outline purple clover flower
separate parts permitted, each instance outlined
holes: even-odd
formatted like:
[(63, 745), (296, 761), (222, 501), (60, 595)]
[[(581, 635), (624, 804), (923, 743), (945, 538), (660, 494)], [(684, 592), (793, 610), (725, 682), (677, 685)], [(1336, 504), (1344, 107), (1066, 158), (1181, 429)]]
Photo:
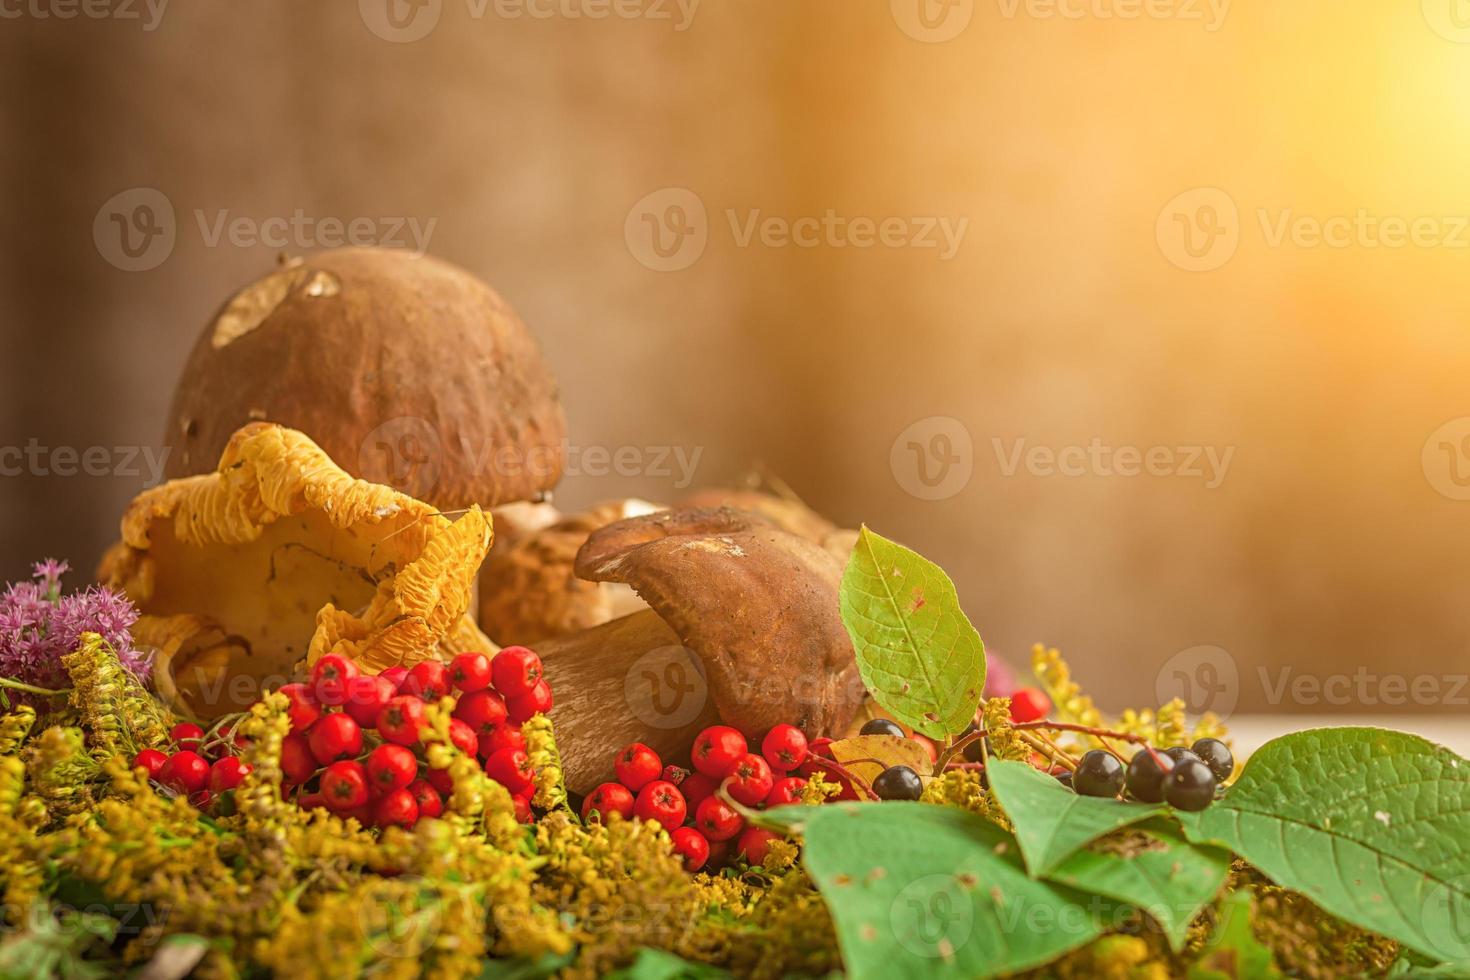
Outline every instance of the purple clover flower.
[(33, 581), (12, 583), (0, 595), (0, 675), (44, 688), (62, 688), (69, 682), (60, 658), (75, 649), (83, 632), (98, 632), (117, 652), (120, 662), (141, 680), (147, 681), (151, 666), (148, 657), (133, 648), (130, 630), (139, 615), (125, 595), (99, 585), (63, 596), (60, 581), (69, 569), (67, 562), (48, 559), (33, 565)]

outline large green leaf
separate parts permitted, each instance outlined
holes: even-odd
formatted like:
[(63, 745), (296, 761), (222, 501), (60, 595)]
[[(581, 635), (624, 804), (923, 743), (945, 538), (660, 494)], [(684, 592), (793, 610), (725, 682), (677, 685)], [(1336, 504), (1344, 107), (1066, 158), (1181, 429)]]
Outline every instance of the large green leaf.
[(1101, 933), (1096, 911), (1079, 892), (1028, 878), (1017, 855), (1014, 838), (993, 823), (964, 810), (917, 803), (889, 802), (861, 804), (832, 804), (810, 808), (804, 822), (804, 863), (831, 910), (848, 975), (856, 980), (875, 978), (989, 977), (1038, 966), (1088, 942)]
[(1044, 876), (1055, 870), (1058, 865), (1090, 842), (1110, 832), (1167, 811), (1163, 804), (1146, 804), (1081, 796), (1046, 774), (1025, 763), (994, 759), (986, 766), (991, 789), (1014, 826), (1026, 864), (1034, 876)]
[(960, 607), (953, 583), (938, 566), (863, 526), (845, 571), (840, 588), (840, 615), (852, 639), (862, 679), (876, 701), (897, 718), (934, 739), (958, 734), (971, 722), (982, 695), (985, 678), (984, 643)]
[(1139, 834), (1103, 840), (1072, 855), (1046, 876), (1048, 880), (1124, 902), (1151, 916), (1159, 924), (1175, 952), (1182, 949), (1191, 921), (1213, 900), (1225, 883), (1232, 855), (1227, 850), (1188, 843), (1176, 828), (1160, 819), (1138, 827)]
[(1179, 815), (1190, 839), (1227, 845), (1280, 885), (1302, 892), (1333, 915), (1397, 940), (1426, 955), (1449, 962), (1470, 959), (1470, 762), (1417, 736), (1371, 728), (1339, 728), (1301, 732), (1276, 739), (1256, 752), (1225, 797), (1198, 814)]

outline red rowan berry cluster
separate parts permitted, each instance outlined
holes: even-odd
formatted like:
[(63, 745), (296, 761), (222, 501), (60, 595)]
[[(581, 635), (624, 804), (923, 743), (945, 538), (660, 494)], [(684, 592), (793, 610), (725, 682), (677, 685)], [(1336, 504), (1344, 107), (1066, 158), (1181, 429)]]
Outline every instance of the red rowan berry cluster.
[(780, 724), (765, 734), (758, 753), (751, 752), (744, 734), (729, 726), (711, 726), (698, 734), (689, 753), (692, 770), (664, 765), (655, 751), (639, 742), (620, 751), (614, 765), (617, 781), (603, 783), (585, 798), (581, 812), (585, 820), (612, 814), (659, 823), (671, 836), (675, 852), (682, 856), (687, 870), (714, 869), (739, 856), (754, 866), (763, 863), (770, 844), (779, 835), (748, 825), (742, 816), (716, 794), (722, 785), (730, 798), (745, 806), (763, 809), (798, 802), (808, 774), (811, 748), (805, 735), (792, 724)]
[[(352, 659), (330, 653), (315, 663), (308, 682), (288, 684), (279, 689), (289, 699), (290, 732), (282, 742), (281, 761), (285, 791), (303, 808), (324, 807), (341, 816), (356, 818), (363, 826), (412, 826), (422, 817), (438, 817), (454, 787), (446, 771), (429, 768), (420, 736), (427, 723), (424, 704), (449, 696), (455, 698), (449, 738), (466, 755), (481, 760), (486, 774), (511, 792), (520, 821), (530, 822), (535, 773), (529, 762), (520, 725), (553, 704), (538, 655), (524, 647), (506, 647), (492, 659), (479, 652), (461, 653), (449, 663), (423, 661), (410, 668), (394, 667), (375, 675), (363, 673)], [(209, 744), (223, 751), (212, 766), (204, 751), (205, 732), (197, 724), (177, 724), (171, 733), (178, 750), (171, 755), (146, 749), (133, 760), (156, 781), (187, 795), (199, 806), (208, 807), (239, 784), (250, 767), (228, 750), (237, 746), (226, 738)]]

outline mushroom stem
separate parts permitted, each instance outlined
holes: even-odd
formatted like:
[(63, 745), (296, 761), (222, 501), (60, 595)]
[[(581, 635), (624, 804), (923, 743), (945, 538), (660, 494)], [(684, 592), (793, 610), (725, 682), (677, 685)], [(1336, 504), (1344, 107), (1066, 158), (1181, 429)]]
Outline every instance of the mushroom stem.
[(644, 610), (574, 634), (543, 641), (537, 648), (557, 701), (549, 714), (558, 733), (558, 745), (567, 786), (574, 792), (585, 793), (614, 778), (613, 761), (618, 750), (634, 741), (646, 743), (667, 761), (681, 760), (700, 729), (719, 722), (700, 659), (682, 645), (671, 627), (652, 610)]

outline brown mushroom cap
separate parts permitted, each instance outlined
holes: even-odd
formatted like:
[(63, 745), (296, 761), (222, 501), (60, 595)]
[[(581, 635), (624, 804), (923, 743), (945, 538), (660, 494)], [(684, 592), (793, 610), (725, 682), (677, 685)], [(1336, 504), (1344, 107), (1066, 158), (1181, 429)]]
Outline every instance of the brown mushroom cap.
[(663, 512), (616, 522), (594, 532), (577, 555), (576, 570), (585, 579), (628, 583), (665, 620), (683, 644), (701, 659), (712, 699), (725, 722), (754, 735), (782, 722), (796, 724), (811, 736), (840, 734), (862, 701), (863, 690), (849, 636), (839, 616), (838, 590), (843, 570), (840, 560), (816, 543), (788, 532), (757, 515), (727, 508)]
[(353, 476), (394, 487), (444, 509), (495, 505), (534, 497), (560, 480), (564, 459), (565, 420), (554, 380), (535, 341), (505, 301), (482, 281), (451, 263), (390, 248), (348, 248), (314, 254), (292, 262), (239, 291), (220, 311), (195, 344), (174, 396), (165, 437), (169, 478), (210, 472), (235, 430), (252, 421), (269, 420), (304, 432)]

